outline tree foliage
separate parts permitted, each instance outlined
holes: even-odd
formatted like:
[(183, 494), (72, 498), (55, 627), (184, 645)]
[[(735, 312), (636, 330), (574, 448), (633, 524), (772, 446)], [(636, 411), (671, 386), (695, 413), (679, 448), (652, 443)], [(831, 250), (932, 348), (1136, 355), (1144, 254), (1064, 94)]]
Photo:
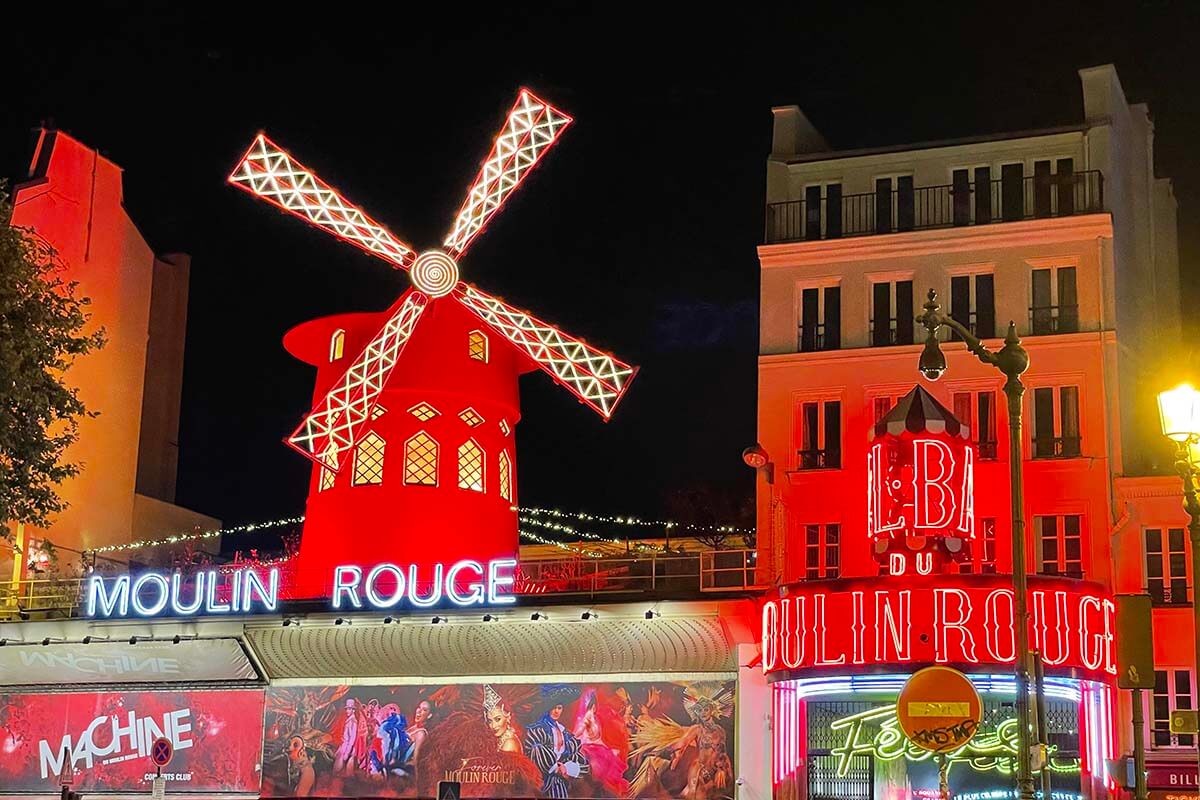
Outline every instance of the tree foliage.
[(11, 226), (13, 207), (0, 185), (0, 526), (6, 536), (9, 521), (48, 526), (51, 515), (66, 507), (57, 490), (62, 481), (80, 473), (80, 464), (64, 461), (64, 452), (78, 437), (78, 422), (82, 416), (93, 416), (66, 380), (66, 373), (75, 359), (105, 345), (104, 330), (86, 332), (89, 300), (77, 294), (77, 283), (65, 280), (65, 267), (50, 245), (31, 231)]

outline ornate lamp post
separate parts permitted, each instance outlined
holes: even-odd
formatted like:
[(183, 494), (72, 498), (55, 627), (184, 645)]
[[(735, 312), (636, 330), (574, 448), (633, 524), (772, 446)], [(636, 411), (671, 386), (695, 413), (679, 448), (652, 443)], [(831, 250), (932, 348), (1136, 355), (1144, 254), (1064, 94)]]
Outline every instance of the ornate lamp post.
[(960, 335), (970, 351), (982, 362), (998, 369), (1007, 378), (1003, 388), (1007, 403), (1010, 446), (1010, 466), (1014, 609), (1017, 658), (1015, 668), (1018, 727), (1017, 787), (1020, 800), (1031, 800), (1035, 797), (1030, 748), (1031, 727), (1029, 698), (1030, 658), (1027, 600), (1027, 574), (1025, 554), (1025, 526), (1023, 506), (1022, 435), (1022, 401), (1025, 389), (1020, 377), (1029, 367), (1029, 355), (1021, 345), (1014, 323), (1010, 321), (1003, 348), (996, 352), (991, 351), (963, 325), (941, 312), (935, 291), (931, 289), (922, 314), (915, 319), (928, 330), (919, 362), (919, 370), (929, 381), (937, 380), (946, 371), (947, 363), (936, 335), (939, 326), (947, 326)]
[(1161, 392), (1158, 397), (1162, 433), (1176, 444), (1176, 469), (1183, 481), (1184, 506), (1190, 518), (1188, 527), (1192, 561), (1192, 601), (1194, 620), (1194, 637), (1196, 653), (1196, 675), (1200, 675), (1200, 603), (1197, 603), (1196, 582), (1200, 574), (1200, 491), (1197, 484), (1200, 480), (1200, 391), (1187, 384), (1183, 384), (1173, 390)]

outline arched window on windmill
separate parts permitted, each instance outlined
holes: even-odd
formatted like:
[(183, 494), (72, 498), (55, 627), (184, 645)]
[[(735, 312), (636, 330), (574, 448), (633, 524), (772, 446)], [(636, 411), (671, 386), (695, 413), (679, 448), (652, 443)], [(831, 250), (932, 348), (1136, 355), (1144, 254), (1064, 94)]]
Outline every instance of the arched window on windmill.
[(404, 451), (404, 484), (409, 485), (437, 486), (437, 470), (439, 451), (439, 446), (436, 440), (423, 431), (416, 434), (406, 441)]
[(482, 449), (473, 439), (469, 439), (458, 448), (458, 484), (459, 488), (483, 493), (485, 489), (484, 480), (484, 454)]
[(352, 486), (382, 484), (383, 474), (385, 443), (384, 439), (374, 432), (369, 432), (360, 442), (355, 449)]
[(472, 330), (468, 335), (468, 354), (470, 359), (486, 363), (488, 360), (488, 340), (486, 334), (479, 330)]
[(345, 337), (345, 331), (342, 329), (336, 329), (331, 336), (329, 348), (329, 361), (333, 362), (341, 359), (344, 355)]

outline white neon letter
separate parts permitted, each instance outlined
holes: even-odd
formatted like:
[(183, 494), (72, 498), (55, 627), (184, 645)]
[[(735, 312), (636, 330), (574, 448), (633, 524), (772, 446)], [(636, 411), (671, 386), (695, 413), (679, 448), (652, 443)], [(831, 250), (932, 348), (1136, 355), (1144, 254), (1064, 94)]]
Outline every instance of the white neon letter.
[[(398, 604), (404, 595), (406, 583), (403, 570), (395, 564), (389, 563), (380, 563), (371, 569), (366, 578), (364, 588), (364, 592), (367, 602), (374, 608), (390, 608)], [(392, 595), (388, 597), (380, 596), (375, 585), (379, 577), (382, 573), (390, 573), (395, 577), (396, 587)]]
[[(515, 583), (515, 578), (511, 571), (515, 569), (518, 561), (511, 559), (492, 560), (488, 565), (487, 594), (489, 604), (514, 604), (516, 599), (512, 594), (512, 587)], [(501, 588), (509, 587), (502, 593)]]
[(252, 569), (247, 570), (244, 577), (242, 599), (243, 611), (250, 613), (254, 594), (258, 596), (264, 610), (274, 612), (277, 608), (280, 577), (278, 567), (271, 567), (267, 574), (267, 583), (264, 587), (261, 577)]
[[(1099, 612), (1102, 608), (1102, 602), (1100, 598), (1092, 596), (1082, 596), (1079, 603), (1080, 631), (1080, 655), (1081, 661), (1086, 668), (1093, 670), (1099, 670), (1104, 660), (1104, 634), (1092, 634), (1085, 607), (1090, 606)], [(1089, 638), (1093, 644), (1089, 648)]]
[(780, 647), (782, 662), (785, 668), (794, 669), (801, 667), (805, 659), (806, 621), (806, 598), (802, 596), (793, 598), (783, 598), (782, 603), (782, 642)]
[(408, 600), (413, 606), (423, 608), (431, 607), (440, 602), (443, 590), (443, 575), (444, 569), (442, 563), (434, 564), (434, 573), (429, 594), (423, 598), (418, 595), (417, 564), (412, 564), (409, 568)]
[(764, 674), (773, 670), (777, 667), (778, 648), (776, 639), (779, 620), (779, 610), (777, 604), (773, 601), (768, 601), (763, 605), (762, 622), (762, 660)]
[[(482, 582), (485, 573), (482, 565), (478, 562), (470, 560), (462, 560), (450, 567), (446, 574), (446, 596), (455, 604), (459, 606), (475, 605), (484, 602), (485, 597), (484, 586)], [(459, 594), (459, 583), (458, 576), (461, 571), (468, 569), (474, 571), (478, 577), (477, 581), (467, 584), (468, 594)]]
[(123, 617), (128, 615), (130, 580), (129, 575), (123, 575), (111, 581), (111, 593), (104, 578), (98, 575), (92, 575), (89, 580), (87, 610), (88, 616), (97, 616), (110, 617), (115, 615)]
[(859, 665), (865, 664), (865, 651), (864, 592), (860, 591), (851, 592), (852, 600), (852, 609), (853, 613), (851, 629), (852, 633), (853, 651), (852, 662)]
[[(990, 592), (985, 599), (985, 644), (989, 655), (995, 662), (1006, 663), (1014, 661), (1016, 657), (1016, 649), (1014, 628), (1015, 618), (1015, 596), (1013, 591), (1008, 589), (997, 589)], [(1001, 597), (1007, 601), (1007, 608), (1001, 612), (1000, 605)], [(1001, 653), (1001, 645), (1007, 643), (1007, 654)], [(1035, 605), (1037, 593), (1035, 592)]]
[(1044, 663), (1049, 667), (1064, 663), (1069, 656), (1070, 641), (1069, 637), (1067, 595), (1066, 591), (1057, 590), (1053, 592), (1056, 617), (1053, 637), (1056, 642), (1056, 654), (1052, 656), (1048, 651), (1048, 644), (1050, 627), (1046, 607), (1046, 591), (1033, 591), (1033, 620), (1035, 636), (1035, 645), (1041, 652)]
[(182, 573), (178, 570), (173, 573), (171, 585), (171, 606), (173, 613), (181, 615), (191, 615), (197, 613), (203, 604), (205, 593), (206, 573), (202, 571), (195, 574), (195, 587), (192, 602), (185, 605), (180, 599), (180, 588), (184, 581)]
[(890, 660), (888, 653), (888, 639), (897, 661), (908, 661), (911, 657), (911, 590), (902, 590), (898, 592), (898, 612), (893, 611), (890, 599), (890, 592), (878, 589), (875, 594), (875, 661), (886, 662)]
[[(953, 518), (957, 504), (949, 486), (954, 470), (953, 454), (948, 445), (938, 440), (916, 440), (914, 444), (914, 462), (913, 466), (914, 502), (916, 506), (914, 528), (941, 528), (947, 526)], [(937, 474), (931, 474), (931, 454), (937, 451)]]
[(332, 604), (334, 609), (341, 609), (341, 598), (344, 593), (354, 608), (359, 609), (362, 605), (357, 590), (362, 580), (363, 575), (360, 567), (351, 565), (343, 565), (335, 568)]
[(846, 660), (845, 652), (841, 653), (837, 658), (829, 658), (827, 654), (825, 614), (825, 605), (826, 597), (825, 593), (818, 593), (813, 596), (814, 613), (813, 618), (814, 642), (814, 666), (828, 666), (844, 664)]
[[(953, 588), (936, 588), (934, 594), (935, 660), (939, 663), (946, 663), (950, 660), (948, 652), (948, 634), (951, 629), (957, 631), (960, 636), (960, 649), (964, 661), (977, 664), (974, 637), (966, 625), (972, 614), (972, 607), (969, 595), (964, 590)], [(956, 619), (949, 619), (947, 615), (947, 599), (950, 595), (958, 600)]]
[(217, 572), (214, 570), (207, 570), (207, 580), (208, 584), (206, 594), (205, 611), (211, 613), (225, 613), (231, 610), (228, 603), (221, 603), (217, 601), (216, 592), (218, 587)]
[[(134, 612), (141, 616), (154, 616), (160, 613), (166, 606), (170, 596), (170, 586), (168, 581), (161, 573), (147, 572), (139, 576), (137, 580), (133, 582), (130, 594)], [(153, 603), (148, 604), (142, 603), (141, 592), (148, 583), (154, 583), (158, 588), (158, 594)]]

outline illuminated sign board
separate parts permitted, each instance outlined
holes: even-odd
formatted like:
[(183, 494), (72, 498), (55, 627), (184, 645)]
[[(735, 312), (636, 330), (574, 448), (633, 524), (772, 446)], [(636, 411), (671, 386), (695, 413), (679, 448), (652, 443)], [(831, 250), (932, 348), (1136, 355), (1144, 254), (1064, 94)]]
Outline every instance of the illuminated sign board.
[[(85, 606), (87, 617), (104, 618), (250, 614), (278, 610), (281, 580), (278, 566), (263, 571), (247, 568), (224, 572), (211, 569), (190, 574), (149, 571), (135, 576), (91, 576), (87, 584)], [(448, 566), (440, 564), (425, 566), (383, 563), (367, 568), (351, 564), (334, 567), (330, 604), (334, 610), (393, 609), (405, 604), (413, 608), (432, 608), (447, 604), (461, 607), (515, 603), (513, 592), (517, 562), (513, 559), (498, 559), (483, 563), (467, 559)]]
[[(932, 576), (912, 576), (901, 582), (869, 579), (814, 582), (787, 587), (779, 597), (765, 602), (762, 612), (763, 670), (768, 673), (804, 671), (869, 669), (881, 665), (949, 664), (967, 668), (980, 664), (1009, 665), (1015, 663), (1014, 595), (1005, 578), (994, 576)], [(1114, 641), (1115, 604), (1100, 586), (1079, 581), (1031, 576), (1029, 600), (1032, 645), (1042, 653), (1046, 670), (1108, 680), (1116, 673)]]

